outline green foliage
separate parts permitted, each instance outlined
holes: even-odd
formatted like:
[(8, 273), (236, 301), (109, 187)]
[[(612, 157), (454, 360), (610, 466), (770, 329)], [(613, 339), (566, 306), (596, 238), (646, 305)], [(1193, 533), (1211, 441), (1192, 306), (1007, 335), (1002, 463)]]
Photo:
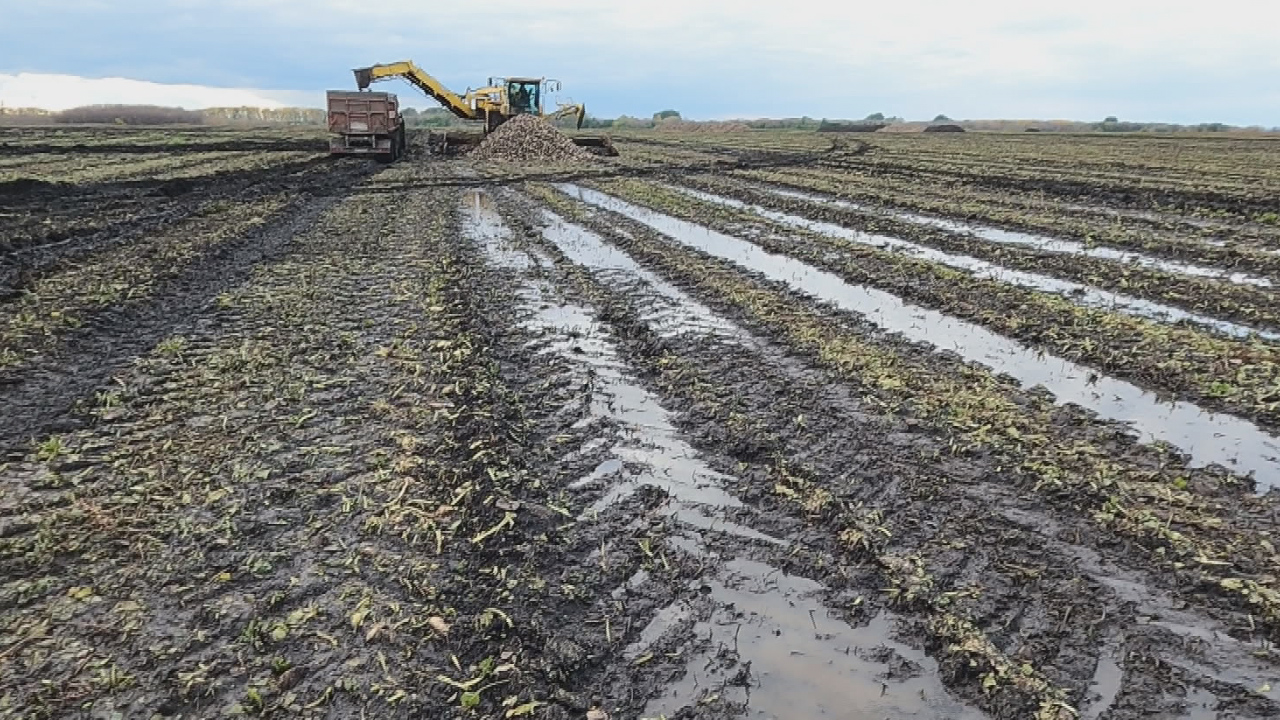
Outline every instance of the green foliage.
[(94, 105), (68, 109), (55, 114), (53, 118), (55, 123), (78, 124), (153, 125), (188, 124), (196, 125), (204, 123), (205, 115), (199, 111), (190, 111), (180, 108), (149, 105)]
[(443, 107), (432, 107), (424, 110), (419, 110), (412, 108), (407, 108), (401, 112), (408, 126), (413, 127), (444, 128), (461, 126), (465, 123)]
[(587, 128), (598, 129), (611, 127), (613, 123), (612, 119), (599, 118), (588, 114), (584, 119), (582, 126), (585, 130)]
[(1105, 132), (1137, 132), (1146, 129), (1146, 125), (1142, 123), (1130, 122), (1120, 122), (1113, 116), (1107, 118), (1101, 123), (1095, 125), (1093, 129)]
[(645, 120), (630, 116), (624, 115), (615, 119), (611, 122), (610, 126), (614, 128), (651, 128), (654, 124), (652, 120)]

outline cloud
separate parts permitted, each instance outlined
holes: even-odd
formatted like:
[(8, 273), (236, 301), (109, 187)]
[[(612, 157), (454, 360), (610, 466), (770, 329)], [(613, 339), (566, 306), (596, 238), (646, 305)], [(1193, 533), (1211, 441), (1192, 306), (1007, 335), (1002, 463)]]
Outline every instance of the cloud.
[[(1119, 112), (1146, 119), (1280, 124), (1280, 108), (1273, 102), (1280, 57), (1274, 50), (1280, 4), (1245, 0), (1216, 0), (1210, 8), (1162, 0), (1078, 0), (1059, 6), (1027, 0), (914, 0), (908, 3), (833, 3), (750, 0), (650, 0), (642, 4), (612, 4), (591, 0), (488, 0), (484, 3), (426, 3), (416, 0), (135, 0), (127, 6), (104, 0), (63, 0), (56, 15), (26, 2), (8, 10), (0, 34), (0, 71), (127, 77), (158, 82), (305, 91), (320, 102), (327, 87), (351, 87), (350, 67), (411, 58), (458, 90), (482, 82), (488, 75), (529, 74), (559, 77), (568, 93), (602, 115), (646, 113), (673, 106), (694, 117), (756, 114), (855, 117), (876, 111), (911, 116), (1023, 117), (1048, 112), (1053, 116), (1090, 118)], [(412, 99), (412, 87), (392, 85)]]
[(247, 106), (274, 108), (310, 104), (311, 98), (299, 93), (232, 88), (221, 88), (187, 84), (165, 84), (121, 78), (85, 78), (69, 75), (20, 73), (15, 75), (0, 74), (0, 101), (10, 107), (37, 107), (50, 110), (62, 110), (78, 106), (98, 104), (144, 104), (196, 109)]

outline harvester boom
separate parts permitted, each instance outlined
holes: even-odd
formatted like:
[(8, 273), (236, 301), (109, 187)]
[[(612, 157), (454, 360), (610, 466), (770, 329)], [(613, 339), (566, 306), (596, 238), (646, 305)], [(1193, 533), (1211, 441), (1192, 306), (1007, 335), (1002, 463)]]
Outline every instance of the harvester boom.
[(380, 64), (354, 70), (357, 83), (360, 90), (365, 90), (372, 82), (397, 77), (404, 78), (460, 118), (470, 120), (483, 119), (483, 114), (460, 96), (446, 88), (442, 83), (409, 60), (387, 64)]

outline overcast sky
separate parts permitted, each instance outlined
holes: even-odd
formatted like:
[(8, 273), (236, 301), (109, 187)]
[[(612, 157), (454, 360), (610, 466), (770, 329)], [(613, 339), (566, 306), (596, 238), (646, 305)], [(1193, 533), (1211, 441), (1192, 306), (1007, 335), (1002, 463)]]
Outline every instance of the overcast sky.
[[(354, 89), (351, 67), (410, 58), (459, 92), (492, 75), (545, 75), (563, 80), (563, 98), (585, 103), (593, 116), (642, 115), (670, 107), (696, 118), (795, 116), (859, 118), (875, 112), (927, 120), (940, 113), (956, 118), (1122, 119), (1280, 126), (1280, 4), (1271, 0), (1066, 0), (919, 0), (874, 2), (718, 0), (650, 0), (620, 4), (602, 0), (493, 0), (447, 3), (428, 0), (128, 0), (33, 0), (7, 3), (0, 26), (0, 101), (7, 106), (63, 107), (96, 102), (146, 102), (194, 107), (229, 104), (322, 104), (324, 89)], [(399, 81), (383, 85), (419, 108), (433, 103)]]

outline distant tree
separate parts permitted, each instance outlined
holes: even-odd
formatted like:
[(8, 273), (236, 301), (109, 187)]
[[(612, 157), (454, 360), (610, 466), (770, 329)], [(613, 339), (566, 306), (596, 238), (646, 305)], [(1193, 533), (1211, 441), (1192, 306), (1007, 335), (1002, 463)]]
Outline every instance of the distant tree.
[(584, 119), (582, 126), (584, 128), (598, 129), (603, 128), (610, 128), (613, 124), (613, 120), (611, 119), (598, 118), (588, 114)]
[(671, 118), (678, 120), (682, 119), (681, 113), (673, 109), (666, 109), (653, 114), (653, 121), (659, 121)]
[(407, 112), (403, 113), (408, 124), (412, 127), (439, 128), (447, 128), (460, 125), (462, 121), (457, 118), (449, 111), (441, 107), (430, 107), (416, 111), (412, 115)]
[(646, 120), (624, 115), (612, 120), (611, 127), (617, 128), (647, 128), (653, 126), (653, 120)]
[(1149, 129), (1148, 126), (1142, 123), (1130, 122), (1122, 122), (1112, 119), (1110, 119), (1095, 125), (1094, 129), (1106, 132), (1137, 132)]
[(951, 122), (951, 118), (944, 114), (939, 114), (932, 120), (936, 123), (941, 122)]
[(865, 120), (872, 121), (884, 121), (885, 117), (883, 113), (878, 112), (866, 116)]
[(179, 124), (200, 124), (204, 122), (204, 113), (197, 111), (189, 111), (181, 108), (146, 105), (94, 105), (68, 109), (54, 114), (54, 122), (70, 124), (158, 125)]
[(1103, 122), (1112, 124), (1120, 122), (1116, 116), (1107, 116)]

